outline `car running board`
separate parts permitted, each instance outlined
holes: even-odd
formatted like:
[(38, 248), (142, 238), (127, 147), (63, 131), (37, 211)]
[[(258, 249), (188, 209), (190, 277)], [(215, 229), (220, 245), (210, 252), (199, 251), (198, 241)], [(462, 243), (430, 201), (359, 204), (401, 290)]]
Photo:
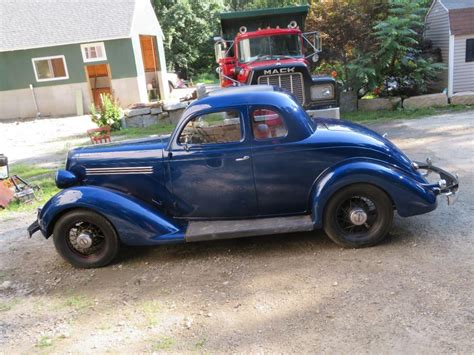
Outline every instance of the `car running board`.
[(302, 216), (278, 217), (253, 219), (235, 220), (199, 221), (190, 221), (185, 237), (187, 242), (193, 242), (210, 240), (225, 239), (266, 235), (310, 231), (314, 230), (314, 225), (310, 215)]

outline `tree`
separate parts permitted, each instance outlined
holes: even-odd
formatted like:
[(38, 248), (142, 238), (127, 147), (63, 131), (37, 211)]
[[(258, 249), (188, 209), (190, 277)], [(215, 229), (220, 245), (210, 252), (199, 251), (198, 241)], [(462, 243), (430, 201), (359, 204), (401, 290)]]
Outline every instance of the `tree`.
[(185, 76), (211, 70), (214, 58), (213, 43), (212, 39), (213, 35), (218, 33), (218, 24), (217, 13), (223, 9), (223, 5), (222, 0), (154, 0), (154, 8), (161, 25), (165, 38), (164, 43), (169, 69), (177, 71)]
[(437, 75), (444, 67), (441, 63), (435, 63), (429, 58), (424, 58), (422, 50), (423, 42), (424, 16), (427, 10), (422, 5), (426, 1), (392, 0), (388, 17), (374, 25), (374, 34), (377, 44), (377, 50), (374, 54), (374, 65), (386, 92), (390, 94), (412, 95), (426, 92), (430, 83), (435, 80)]

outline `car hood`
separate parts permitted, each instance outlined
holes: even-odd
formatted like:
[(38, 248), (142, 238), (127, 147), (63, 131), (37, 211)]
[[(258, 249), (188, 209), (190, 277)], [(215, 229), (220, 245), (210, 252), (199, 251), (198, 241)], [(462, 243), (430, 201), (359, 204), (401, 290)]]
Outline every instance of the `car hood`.
[(152, 158), (162, 158), (163, 150), (168, 143), (170, 135), (165, 136), (159, 136), (142, 139), (127, 140), (122, 142), (81, 147), (75, 148), (69, 151), (66, 166), (67, 171), (78, 165), (84, 166), (95, 165), (100, 165), (104, 164), (111, 165), (136, 162)]
[(394, 144), (389, 140), (376, 132), (364, 126), (344, 120), (318, 118), (313, 120), (316, 125), (316, 137), (322, 133), (323, 139), (328, 145), (351, 146), (366, 150), (376, 151), (384, 155), (388, 162), (398, 166), (403, 169), (412, 173), (414, 172), (412, 161)]

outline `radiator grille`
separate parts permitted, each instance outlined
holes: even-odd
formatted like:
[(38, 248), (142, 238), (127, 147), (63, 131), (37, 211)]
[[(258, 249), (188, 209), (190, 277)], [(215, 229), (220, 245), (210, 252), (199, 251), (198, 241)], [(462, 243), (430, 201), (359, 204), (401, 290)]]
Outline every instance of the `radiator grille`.
[(298, 99), (301, 104), (304, 104), (305, 99), (304, 90), (304, 86), (303, 77), (301, 73), (290, 73), (288, 74), (267, 75), (258, 77), (258, 84), (277, 86), (282, 88), (290, 92)]

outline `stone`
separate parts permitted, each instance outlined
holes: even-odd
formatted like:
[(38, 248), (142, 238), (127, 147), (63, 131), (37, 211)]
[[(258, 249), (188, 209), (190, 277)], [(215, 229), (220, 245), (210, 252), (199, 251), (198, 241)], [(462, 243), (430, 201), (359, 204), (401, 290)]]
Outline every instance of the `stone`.
[(390, 99), (386, 98), (377, 98), (373, 99), (362, 99), (358, 101), (358, 106), (359, 110), (364, 111), (370, 111), (389, 110), (393, 110), (393, 105)]
[(453, 94), (451, 98), (451, 104), (456, 105), (474, 105), (474, 91), (471, 91), (467, 92), (461, 92)]
[(149, 107), (145, 107), (143, 108), (135, 108), (127, 110), (124, 112), (126, 116), (130, 117), (142, 115), (148, 114), (152, 111), (151, 110)]
[(128, 128), (142, 128), (143, 126), (143, 121), (141, 117), (142, 116), (134, 116), (132, 117), (127, 117), (126, 120), (126, 125), (124, 125)]
[(206, 85), (204, 84), (198, 84), (196, 90), (196, 94), (198, 99), (202, 97), (206, 94), (207, 90), (206, 89)]
[(153, 107), (155, 108), (151, 108), (151, 112), (149, 112), (153, 115), (157, 115), (162, 113), (163, 111), (162, 107)]
[(148, 127), (152, 125), (154, 125), (158, 123), (158, 117), (155, 115), (142, 115), (144, 116), (139, 116), (142, 120), (142, 127)]
[(170, 103), (166, 103), (163, 105), (163, 109), (166, 111), (171, 111), (184, 109), (188, 106), (184, 103), (180, 102), (168, 102)]
[(416, 96), (411, 97), (407, 98), (403, 101), (403, 108), (410, 110), (413, 109), (426, 108), (440, 106), (448, 106), (448, 99), (446, 94), (442, 93), (432, 94)]
[(184, 109), (185, 108), (177, 110), (169, 111), (169, 120), (173, 125), (177, 125), (184, 111)]
[(392, 109), (397, 109), (395, 108), (401, 107), (402, 100), (401, 97), (390, 97), (389, 99), (392, 104)]
[(340, 108), (341, 112), (352, 112), (357, 110), (357, 102), (358, 100), (357, 93), (353, 91), (342, 91), (340, 94)]

